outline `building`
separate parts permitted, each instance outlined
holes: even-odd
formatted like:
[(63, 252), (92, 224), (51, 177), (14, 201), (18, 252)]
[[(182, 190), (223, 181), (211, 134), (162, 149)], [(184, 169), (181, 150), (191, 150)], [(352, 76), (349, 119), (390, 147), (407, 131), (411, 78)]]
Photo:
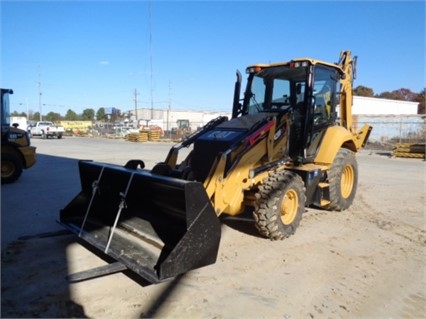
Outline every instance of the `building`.
[(395, 100), (367, 97), (357, 96), (353, 96), (353, 114), (356, 115), (417, 115), (418, 102)]
[(144, 125), (148, 126), (152, 124), (159, 126), (165, 131), (169, 131), (173, 129), (178, 127), (178, 121), (188, 120), (192, 131), (195, 131), (206, 124), (211, 120), (216, 118), (220, 116), (226, 116), (231, 117), (231, 112), (222, 112), (200, 111), (171, 110), (167, 110), (142, 108), (137, 110), (138, 115), (138, 119), (139, 125)]
[[(353, 96), (353, 121), (355, 128), (360, 128), (365, 124), (369, 124), (373, 126), (369, 141), (372, 142), (405, 141), (410, 140), (421, 141), (425, 141), (425, 115), (417, 115), (418, 103), (416, 102), (374, 98), (369, 97)], [(139, 125), (154, 125), (159, 126), (166, 132), (178, 127), (178, 121), (189, 120), (192, 132), (206, 124), (211, 120), (219, 116), (226, 116), (231, 117), (231, 112), (197, 111), (192, 111), (161, 109), (140, 108), (137, 111)]]

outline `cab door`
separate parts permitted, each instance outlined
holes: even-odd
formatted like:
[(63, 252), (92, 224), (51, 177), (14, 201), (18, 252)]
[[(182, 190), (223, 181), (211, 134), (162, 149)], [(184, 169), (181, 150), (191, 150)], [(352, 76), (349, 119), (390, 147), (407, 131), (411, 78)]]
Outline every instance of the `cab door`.
[(311, 109), (309, 122), (311, 126), (306, 141), (306, 160), (313, 160), (317, 152), (327, 128), (333, 125), (335, 125), (337, 116), (336, 113), (336, 83), (337, 85), (336, 79), (338, 78), (337, 71), (331, 68), (321, 65), (315, 65), (313, 74), (312, 93), (310, 99), (310, 107)]

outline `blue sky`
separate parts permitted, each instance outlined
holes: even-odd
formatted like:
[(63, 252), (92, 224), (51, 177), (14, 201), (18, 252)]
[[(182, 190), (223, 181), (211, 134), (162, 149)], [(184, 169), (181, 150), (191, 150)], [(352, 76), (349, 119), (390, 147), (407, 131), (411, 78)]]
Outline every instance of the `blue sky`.
[(40, 1), (1, 1), (1, 60), (0, 86), (14, 89), (11, 109), (20, 112), (30, 110), (39, 111), (38, 81), (41, 83), (42, 114), (52, 111), (64, 115), (69, 108), (80, 114), (85, 108), (116, 107), (124, 111), (134, 109), (133, 92), (138, 89), (138, 107), (167, 108), (170, 102), (172, 109), (185, 110), (230, 111), (236, 70), (244, 71), (246, 66), (258, 62), (268, 63), (306, 56), (336, 63), (340, 50), (351, 50), (358, 58), (358, 78), (354, 84), (370, 87), (377, 93), (398, 89), (403, 87), (419, 93), (425, 86), (425, 1), (218, 1)]

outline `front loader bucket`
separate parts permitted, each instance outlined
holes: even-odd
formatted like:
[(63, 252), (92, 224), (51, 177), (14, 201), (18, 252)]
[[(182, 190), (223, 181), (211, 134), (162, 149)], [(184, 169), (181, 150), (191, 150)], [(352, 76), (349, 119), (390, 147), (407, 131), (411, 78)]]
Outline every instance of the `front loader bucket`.
[(184, 273), (190, 270), (215, 263), (217, 256), (220, 238), (220, 224), (202, 184), (153, 174), (149, 170), (124, 168), (124, 167), (88, 161), (79, 161), (79, 167), (82, 191), (60, 212), (60, 223), (75, 233), (83, 240), (107, 254), (150, 282), (155, 283)]

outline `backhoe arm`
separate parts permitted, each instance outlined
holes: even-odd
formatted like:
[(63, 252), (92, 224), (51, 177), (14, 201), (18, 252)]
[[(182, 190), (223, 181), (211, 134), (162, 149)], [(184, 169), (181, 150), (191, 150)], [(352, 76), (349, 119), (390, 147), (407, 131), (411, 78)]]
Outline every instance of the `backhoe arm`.
[(340, 81), (341, 85), (340, 104), (340, 125), (344, 127), (353, 133), (352, 122), (352, 114), (353, 96), (352, 92), (353, 88), (354, 71), (356, 67), (356, 57), (352, 60), (350, 51), (343, 51), (340, 53), (339, 64), (343, 71), (343, 73)]
[(353, 126), (352, 114), (353, 100), (353, 81), (356, 77), (356, 67), (357, 57), (351, 58), (351, 51), (342, 51), (340, 55), (339, 64), (344, 72), (341, 79), (340, 110), (340, 125), (344, 127), (355, 136), (354, 141), (357, 150), (364, 146), (367, 141), (369, 136), (372, 129), (371, 125), (364, 125), (360, 130), (356, 131)]

